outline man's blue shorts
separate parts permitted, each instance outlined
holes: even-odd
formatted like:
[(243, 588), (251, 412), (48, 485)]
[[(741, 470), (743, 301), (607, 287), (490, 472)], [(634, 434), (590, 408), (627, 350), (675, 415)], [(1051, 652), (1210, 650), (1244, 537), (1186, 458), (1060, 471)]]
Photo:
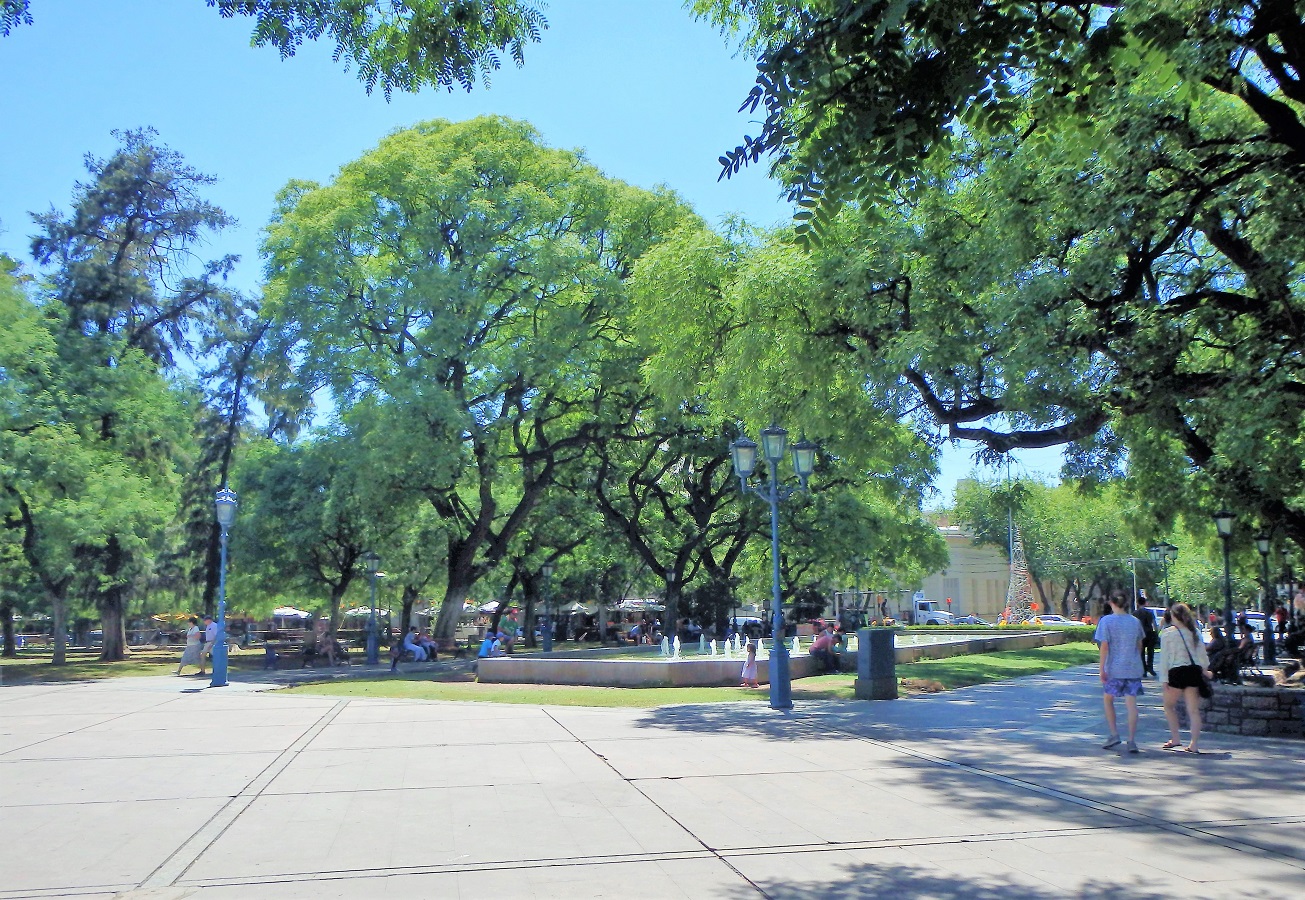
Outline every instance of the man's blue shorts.
[(1112, 678), (1104, 682), (1103, 689), (1105, 694), (1116, 697), (1125, 696), (1138, 696), (1144, 694), (1143, 683), (1141, 679), (1126, 679)]

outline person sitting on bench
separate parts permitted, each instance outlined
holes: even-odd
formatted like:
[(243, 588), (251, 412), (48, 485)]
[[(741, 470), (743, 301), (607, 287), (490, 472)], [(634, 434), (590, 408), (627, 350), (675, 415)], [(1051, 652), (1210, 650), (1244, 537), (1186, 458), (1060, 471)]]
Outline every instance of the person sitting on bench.
[(413, 626), (405, 636), (403, 643), (404, 650), (412, 653), (414, 661), (420, 662), (428, 660), (428, 655), (426, 650), (419, 642), (419, 631)]

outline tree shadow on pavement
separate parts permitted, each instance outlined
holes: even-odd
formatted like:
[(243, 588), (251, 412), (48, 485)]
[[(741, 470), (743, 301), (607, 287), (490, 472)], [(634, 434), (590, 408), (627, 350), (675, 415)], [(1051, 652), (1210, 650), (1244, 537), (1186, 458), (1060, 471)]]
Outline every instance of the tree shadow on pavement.
[[(1071, 897), (1086, 900), (1127, 897), (1131, 900), (1170, 900), (1173, 896), (1173, 885), (1150, 885), (1141, 879), (1110, 881), (1088, 878), (1072, 890), (1030, 878), (1026, 881), (1005, 880), (989, 876), (968, 876), (931, 867), (919, 867), (897, 864), (882, 865), (858, 863), (847, 867), (839, 879), (802, 882), (774, 879), (751, 879), (770, 898), (837, 900), (841, 898), (930, 898), (934, 900), (1064, 900)], [(755, 898), (757, 893), (750, 887), (740, 886), (724, 893), (726, 897)]]

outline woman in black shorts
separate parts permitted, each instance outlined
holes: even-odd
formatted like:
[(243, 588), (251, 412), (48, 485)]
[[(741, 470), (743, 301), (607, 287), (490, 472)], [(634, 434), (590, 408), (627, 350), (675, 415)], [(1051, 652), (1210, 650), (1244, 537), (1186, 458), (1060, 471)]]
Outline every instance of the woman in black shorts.
[[(1162, 748), (1200, 754), (1198, 744), (1201, 728), (1200, 689), (1205, 680), (1210, 677), (1208, 656), (1187, 604), (1176, 603), (1169, 609), (1166, 617), (1171, 622), (1161, 633), (1161, 671), (1165, 672), (1164, 707), (1171, 737)], [(1185, 702), (1191, 729), (1191, 739), (1189, 744), (1182, 746), (1179, 736), (1177, 705), (1180, 701)]]

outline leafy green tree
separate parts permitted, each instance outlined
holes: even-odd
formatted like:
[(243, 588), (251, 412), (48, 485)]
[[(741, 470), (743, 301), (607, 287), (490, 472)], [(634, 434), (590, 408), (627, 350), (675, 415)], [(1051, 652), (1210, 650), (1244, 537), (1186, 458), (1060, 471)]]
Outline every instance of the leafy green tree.
[[(178, 483), (172, 459), (162, 452), (183, 430), (184, 419), (178, 397), (140, 350), (121, 350), (112, 337), (69, 335), (60, 302), (51, 300), (38, 307), (23, 294), (10, 274), (2, 274), (0, 286), (0, 374), (0, 515), (50, 605), (53, 618), (56, 664), (63, 664), (70, 605), (82, 592), (95, 598), (104, 617), (106, 653), (115, 639), (121, 652), (125, 588), (145, 575), (175, 508)], [(99, 364), (106, 346), (113, 352), (114, 366)]]
[(304, 42), (324, 38), (335, 43), (335, 58), (355, 67), (369, 94), (378, 84), (388, 99), (394, 90), (415, 92), (428, 85), (452, 90), (458, 84), (469, 91), (478, 79), (488, 82), (491, 73), (501, 67), (501, 53), (510, 57), (517, 66), (523, 65), (525, 45), (538, 41), (547, 23), (533, 0), (296, 0), (205, 0), (210, 7), (216, 7), (224, 18), (253, 17), (256, 23), (252, 41), (255, 46), (273, 45), (283, 58), (292, 57)]
[(761, 131), (721, 158), (727, 174), (767, 156), (804, 207), (821, 209), (809, 223), (826, 225), (845, 199), (867, 209), (883, 203), (887, 187), (910, 189), (923, 161), (939, 148), (946, 152), (968, 129), (1028, 134), (1055, 127), (1066, 116), (1084, 123), (1135, 81), (1151, 81), (1177, 88), (1178, 100), (1192, 105), (1212, 92), (1235, 101), (1257, 120), (1256, 130), (1281, 152), (1298, 156), (1305, 148), (1305, 129), (1295, 105), (1305, 88), (1305, 49), (1294, 39), (1305, 21), (1295, 5), (1264, 0), (1237, 5), (1199, 0), (1123, 0), (1119, 2), (1028, 2), (997, 0), (965, 5), (946, 0), (813, 0), (791, 3), (774, 0), (695, 0), (694, 11), (737, 36), (743, 48), (758, 55), (758, 77), (743, 107), (767, 113)]
[(446, 524), (448, 545), (446, 592), (436, 627), (439, 637), (450, 638), (470, 587), (505, 559), (513, 541), (562, 469), (576, 461), (622, 411), (619, 390), (636, 364), (616, 327), (626, 278), (639, 254), (692, 214), (669, 195), (644, 192), (605, 178), (573, 153), (543, 147), (529, 125), (484, 117), (460, 124), (432, 121), (392, 135), (325, 186), (295, 183), (284, 191), (265, 246), (269, 261), (267, 301), (293, 335), (303, 383), (330, 386), (336, 402), (345, 408), (365, 398), (388, 420), (394, 480), (425, 497)]
[(1305, 540), (1296, 445), (1301, 421), (1300, 298), (1293, 274), (1301, 257), (1301, 211), (1292, 183), (1305, 140), (1299, 114), (1302, 11), (1283, 3), (1223, 4), (1185, 0), (1096, 4), (986, 2), (962, 8), (946, 1), (784, 4), (748, 1), (699, 3), (698, 10), (741, 32), (762, 61), (751, 101), (768, 111), (763, 131), (724, 159), (727, 171), (769, 155), (801, 204), (798, 231), (838, 245), (847, 264), (830, 274), (842, 291), (807, 306), (811, 331), (829, 335), (828, 348), (861, 355), (871, 382), (907, 385), (948, 435), (983, 441), (994, 455), (1011, 448), (1069, 444), (1070, 473), (1107, 478), (1121, 471), (1126, 448), (1132, 477), (1158, 482), (1179, 471), (1177, 503), (1155, 493), (1157, 520), (1170, 525), (1175, 511), (1229, 502)]
[[(826, 290), (825, 271), (832, 263), (796, 247), (788, 231), (762, 235), (736, 225), (722, 234), (684, 228), (641, 260), (635, 272), (636, 331), (649, 350), (644, 372), (664, 408), (691, 408), (706, 421), (745, 418), (755, 428), (776, 420), (785, 423), (794, 439), (805, 433), (821, 444), (813, 501), (785, 506), (786, 560), (781, 560), (787, 594), (805, 582), (846, 571), (851, 557), (870, 556), (878, 573), (906, 574), (941, 557), (942, 546), (935, 531), (925, 525), (919, 509), (933, 469), (933, 450), (900, 421), (910, 417), (910, 407), (891, 393), (868, 391), (866, 379), (824, 345), (835, 336), (818, 332), (807, 312)], [(734, 521), (727, 567), (708, 567), (715, 579), (729, 584), (744, 541), (770, 536), (765, 505), (739, 496), (727, 449), (736, 429), (721, 429), (708, 454), (719, 523)]]
[(321, 434), (292, 447), (264, 441), (251, 446), (238, 471), (242, 510), (240, 528), (232, 532), (232, 562), (245, 572), (246, 585), (278, 593), (293, 585), (326, 603), (331, 635), (339, 629), (343, 599), (360, 574), (363, 554), (378, 545), (398, 523), (385, 518), (388, 496), (378, 491), (367, 460), (354, 435), (338, 432)]
[[(1136, 536), (1143, 523), (1125, 512), (1135, 508), (1122, 482), (1096, 486), (1067, 482), (1054, 487), (1035, 481), (1019, 479), (1010, 483), (967, 480), (958, 484), (954, 516), (973, 532), (975, 543), (1009, 550), (1009, 524), (1011, 517), (1021, 532), (1026, 557), (1043, 609), (1076, 616), (1093, 611), (1086, 605), (1090, 597), (1104, 597), (1117, 588), (1131, 593), (1134, 570), (1140, 587), (1154, 595), (1159, 573), (1146, 558), (1147, 540)], [(1049, 581), (1065, 585), (1061, 597), (1047, 597), (1043, 583)]]
[[(56, 339), (64, 362), (80, 367), (96, 366), (106, 371), (86, 376), (142, 395), (101, 399), (96, 431), (107, 453), (123, 454), (123, 463), (158, 488), (172, 481), (175, 459), (189, 441), (188, 429), (167, 418), (175, 412), (174, 401), (159, 408), (170, 411), (150, 423), (134, 403), (155, 392), (150, 379), (162, 384), (161, 375), (194, 349), (207, 329), (234, 314), (239, 302), (221, 283), (235, 261), (230, 256), (195, 264), (195, 250), (209, 235), (231, 224), (227, 215), (200, 195), (213, 179), (188, 167), (180, 155), (158, 144), (152, 131), (115, 132), (122, 146), (108, 159), (86, 158), (90, 181), (75, 186), (72, 208), (67, 214), (54, 210), (33, 217), (40, 230), (32, 245), (34, 258), (51, 272), (41, 291), (42, 310), (57, 325)], [(130, 533), (108, 533), (103, 540), (81, 544), (83, 574), (95, 573), (89, 588), (103, 617), (103, 659), (122, 659), (126, 651), (125, 622), (132, 582), (152, 568), (166, 529), (175, 516), (175, 501), (145, 502), (157, 517), (148, 527), (143, 519), (134, 520)], [(91, 440), (91, 432), (83, 430), (81, 440)]]

